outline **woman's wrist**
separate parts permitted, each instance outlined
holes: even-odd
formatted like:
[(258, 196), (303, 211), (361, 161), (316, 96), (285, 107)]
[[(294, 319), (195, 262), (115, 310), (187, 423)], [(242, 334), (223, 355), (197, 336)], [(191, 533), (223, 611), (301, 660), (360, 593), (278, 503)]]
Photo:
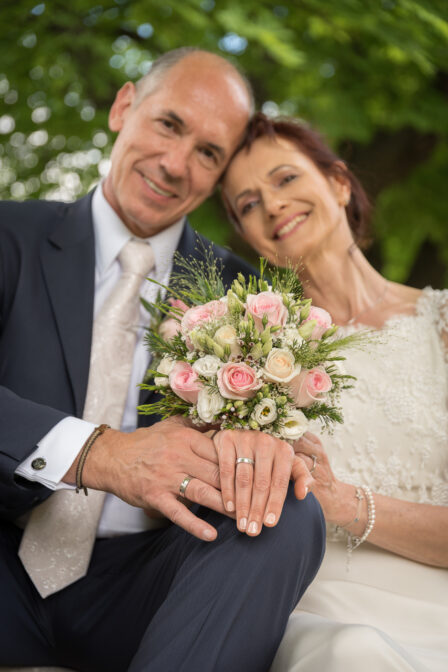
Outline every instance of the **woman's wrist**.
[(338, 490), (337, 499), (339, 504), (332, 517), (328, 521), (345, 530), (354, 536), (362, 535), (366, 527), (368, 516), (368, 510), (367, 503), (362, 488), (350, 484), (340, 483)]

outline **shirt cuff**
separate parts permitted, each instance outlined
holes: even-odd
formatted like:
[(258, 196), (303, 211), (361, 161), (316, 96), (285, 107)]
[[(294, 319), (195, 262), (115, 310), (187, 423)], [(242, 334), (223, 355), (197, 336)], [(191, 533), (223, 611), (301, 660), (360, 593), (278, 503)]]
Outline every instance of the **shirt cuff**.
[(37, 482), (52, 490), (65, 489), (72, 489), (76, 486), (60, 482), (76, 458), (82, 447), (96, 426), (91, 423), (72, 417), (66, 417), (51, 429), (38, 443), (35, 451), (16, 468), (15, 473), (28, 480)]

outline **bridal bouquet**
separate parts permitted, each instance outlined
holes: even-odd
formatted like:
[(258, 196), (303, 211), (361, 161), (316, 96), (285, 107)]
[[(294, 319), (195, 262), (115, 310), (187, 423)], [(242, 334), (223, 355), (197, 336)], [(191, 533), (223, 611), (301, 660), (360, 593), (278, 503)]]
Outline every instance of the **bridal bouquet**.
[(302, 287), (293, 269), (273, 269), (271, 277), (266, 279), (266, 260), (260, 259), (260, 277), (238, 275), (226, 293), (218, 264), (210, 252), (205, 261), (178, 259), (177, 264), (182, 270), (175, 275), (169, 288), (164, 287), (168, 299), (151, 304), (143, 302), (154, 318), (147, 334), (147, 343), (153, 356), (153, 365), (141, 387), (159, 393), (159, 400), (139, 407), (140, 414), (157, 414), (165, 418), (177, 414), (190, 417), (194, 424), (215, 426), (224, 429), (249, 429), (263, 431), (287, 441), (295, 441), (307, 430), (309, 420), (318, 419), (327, 429), (334, 422), (342, 422), (342, 416), (337, 404), (341, 391), (351, 386), (352, 376), (341, 373), (337, 361), (345, 358), (339, 353), (359, 339), (359, 333), (339, 339), (333, 338), (337, 329), (327, 311), (312, 305), (311, 300), (304, 298)]

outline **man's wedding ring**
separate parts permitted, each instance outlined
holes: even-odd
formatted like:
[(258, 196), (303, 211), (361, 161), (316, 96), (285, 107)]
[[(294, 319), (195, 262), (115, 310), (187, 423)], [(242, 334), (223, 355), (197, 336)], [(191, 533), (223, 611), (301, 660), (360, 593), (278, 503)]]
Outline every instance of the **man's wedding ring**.
[(313, 464), (310, 470), (309, 469), (311, 475), (315, 470), (318, 462), (317, 456), (313, 454), (311, 454), (311, 458), (313, 459)]
[(179, 491), (181, 496), (185, 497), (185, 492), (187, 487), (189, 483), (192, 479), (194, 477), (188, 476), (186, 476), (182, 482), (179, 488)]
[(253, 459), (245, 457), (240, 457), (236, 459), (236, 465), (240, 464), (241, 463), (249, 464), (253, 466), (255, 465), (255, 461)]

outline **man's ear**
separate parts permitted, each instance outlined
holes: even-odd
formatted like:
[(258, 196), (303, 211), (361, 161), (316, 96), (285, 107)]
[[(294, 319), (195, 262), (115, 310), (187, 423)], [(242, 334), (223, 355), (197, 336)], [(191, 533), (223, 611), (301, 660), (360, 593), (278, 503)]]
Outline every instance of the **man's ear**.
[(350, 181), (347, 175), (347, 170), (344, 162), (339, 160), (334, 163), (336, 169), (334, 173), (330, 178), (330, 181), (334, 190), (337, 199), (339, 204), (345, 207), (349, 203), (351, 196), (351, 188)]
[(135, 85), (131, 82), (127, 82), (120, 89), (116, 95), (114, 102), (111, 107), (108, 120), (109, 122), (109, 129), (114, 132), (119, 132), (122, 128), (125, 120), (130, 110), (135, 99), (136, 93)]

